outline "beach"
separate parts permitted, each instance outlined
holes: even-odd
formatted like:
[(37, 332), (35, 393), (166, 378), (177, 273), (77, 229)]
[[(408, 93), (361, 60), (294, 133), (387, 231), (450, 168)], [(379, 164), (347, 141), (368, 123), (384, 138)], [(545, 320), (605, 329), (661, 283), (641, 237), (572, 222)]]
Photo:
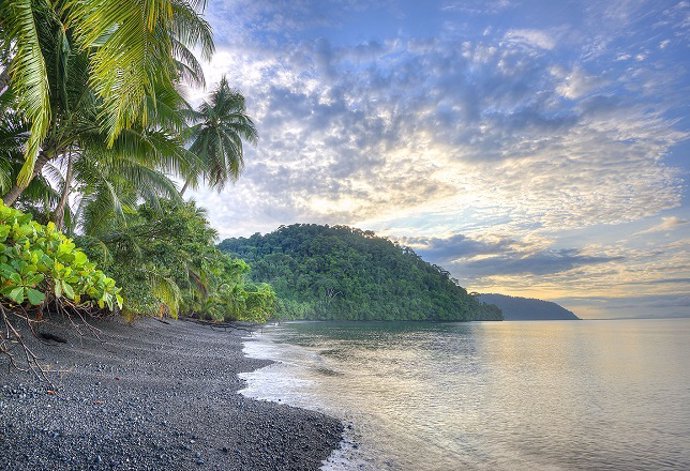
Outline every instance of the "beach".
[(236, 375), (268, 365), (268, 361), (246, 358), (242, 351), (242, 336), (248, 335), (246, 331), (217, 329), (182, 321), (159, 322), (153, 319), (143, 319), (131, 325), (114, 318), (94, 323), (100, 331), (97, 338), (89, 332), (80, 337), (65, 320), (42, 325), (38, 329), (65, 339), (66, 343), (25, 336), (29, 345), (49, 368), (50, 385), (25, 372), (8, 370), (3, 356), (0, 375), (0, 468), (4, 470), (75, 470), (79, 469), (166, 470), (211, 469), (216, 470), (316, 470), (340, 443), (343, 425), (337, 420), (319, 413), (271, 402), (253, 400), (237, 394), (244, 384)]

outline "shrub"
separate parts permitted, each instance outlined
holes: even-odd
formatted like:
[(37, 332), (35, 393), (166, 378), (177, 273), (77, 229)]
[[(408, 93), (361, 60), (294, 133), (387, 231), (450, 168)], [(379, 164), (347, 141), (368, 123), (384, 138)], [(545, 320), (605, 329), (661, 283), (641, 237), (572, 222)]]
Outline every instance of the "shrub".
[(42, 225), (33, 220), (31, 215), (6, 206), (0, 200), (0, 325), (0, 352), (8, 357), (11, 365), (19, 367), (12, 352), (15, 345), (19, 344), (24, 350), (27, 367), (47, 380), (45, 372), (39, 364), (37, 358), (24, 342), (21, 332), (13, 323), (13, 318), (25, 321), (32, 332), (34, 323), (42, 318), (45, 311), (53, 311), (70, 316), (74, 313), (84, 321), (84, 316), (115, 310), (122, 307), (122, 299), (115, 281), (96, 268), (83, 251), (77, 249), (73, 241), (57, 230), (53, 223)]
[(25, 305), (39, 306), (50, 305), (52, 301), (64, 302), (72, 306), (85, 308), (98, 306), (99, 310), (107, 307), (111, 312), (117, 306), (122, 308), (122, 298), (114, 280), (96, 268), (95, 264), (89, 261), (85, 253), (76, 247), (73, 241), (57, 230), (53, 223), (42, 225), (32, 220), (31, 216), (20, 211), (6, 206), (0, 202), (0, 259), (1, 303), (6, 307)]

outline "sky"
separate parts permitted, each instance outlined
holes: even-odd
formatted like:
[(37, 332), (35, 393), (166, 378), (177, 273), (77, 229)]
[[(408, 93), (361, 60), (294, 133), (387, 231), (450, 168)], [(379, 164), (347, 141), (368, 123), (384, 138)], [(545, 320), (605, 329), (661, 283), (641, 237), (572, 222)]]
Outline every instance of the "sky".
[[(557, 301), (583, 318), (690, 316), (690, 1), (583, 1), (443, 0), (439, 1), (209, 0), (206, 16), (214, 29), (217, 52), (205, 68), (209, 89), (224, 75), (247, 99), (248, 113), (257, 121), (259, 145), (245, 147), (246, 168), (239, 181), (220, 192), (200, 189), (192, 193), (223, 238), (265, 233), (292, 223), (344, 224), (372, 231), (413, 248), (425, 259), (445, 267), (470, 291), (502, 293)], [(204, 90), (189, 90), (190, 100), (203, 100)]]

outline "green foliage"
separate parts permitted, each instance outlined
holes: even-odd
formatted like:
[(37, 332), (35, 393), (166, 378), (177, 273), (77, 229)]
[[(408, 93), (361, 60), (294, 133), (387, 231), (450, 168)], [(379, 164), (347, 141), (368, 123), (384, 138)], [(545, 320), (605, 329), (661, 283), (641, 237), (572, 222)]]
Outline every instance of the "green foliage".
[[(201, 158), (186, 149), (189, 138), (188, 113), (193, 112), (179, 90), (183, 81), (204, 84), (203, 72), (195, 54), (209, 56), (214, 49), (210, 25), (200, 16), (204, 3), (162, 0), (150, 3), (97, 0), (63, 2), (9, 0), (0, 3), (0, 123), (0, 190), (6, 205), (39, 209), (61, 229), (65, 227), (73, 231), (80, 226), (86, 232), (106, 218), (119, 217), (126, 207), (161, 196), (176, 198), (178, 189), (169, 177), (174, 175), (186, 180), (204, 173), (205, 165)], [(69, 207), (70, 201), (81, 201), (79, 208)], [(69, 198), (79, 192), (80, 198)]]
[(76, 248), (74, 242), (55, 229), (54, 224), (42, 225), (32, 220), (32, 216), (15, 209), (9, 208), (0, 202), (0, 286), (1, 303), (8, 305), (20, 305), (25, 304), (40, 306), (55, 300), (78, 306), (87, 306), (96, 305), (101, 309), (107, 308), (112, 311), (117, 306), (122, 308), (122, 299), (114, 280), (95, 268), (96, 264), (90, 261), (84, 252)]
[(149, 315), (192, 316), (216, 320), (241, 320), (264, 323), (274, 312), (275, 294), (270, 286), (263, 284), (256, 285), (245, 281), (250, 267), (242, 260), (234, 259), (218, 250), (213, 244), (216, 233), (210, 226), (204, 212), (193, 203), (180, 203), (164, 200), (157, 206), (142, 204), (122, 222), (110, 220), (110, 228), (97, 236), (80, 237), (79, 241), (88, 254), (116, 278), (122, 287), (126, 314), (130, 316)]
[(264, 283), (258, 284), (249, 284), (244, 287), (244, 304), (242, 320), (246, 320), (251, 322), (264, 323), (270, 318), (274, 311), (276, 303), (276, 295), (272, 287), (268, 284)]
[(218, 246), (221, 250), (248, 261), (253, 267), (252, 277), (254, 281), (271, 283), (277, 294), (276, 312), (279, 317), (289, 319), (387, 320), (424, 320), (453, 321), (502, 319), (499, 308), (478, 302), (456, 283), (445, 270), (422, 260), (413, 250), (397, 245), (386, 239), (377, 237), (373, 233), (343, 226), (292, 225), (263, 236), (256, 234), (249, 238), (227, 239)]
[[(3, 59), (4, 72), (9, 72), (9, 84), (18, 98), (16, 108), (29, 121), (31, 130), (24, 150), (25, 161), (17, 181), (23, 189), (33, 177), (37, 157), (48, 149), (56, 150), (64, 136), (62, 124), (70, 113), (61, 101), (62, 95), (75, 85), (97, 98), (97, 120), (89, 123), (105, 130), (108, 147), (112, 145), (124, 130), (139, 126), (146, 127), (152, 116), (161, 112), (153, 98), (162, 90), (175, 94), (180, 77), (203, 83), (202, 69), (191, 50), (196, 49), (209, 59), (214, 49), (210, 25), (198, 15), (205, 2), (187, 2), (168, 0), (141, 2), (114, 0), (92, 0), (51, 2), (46, 0), (5, 0), (0, 3), (0, 55)], [(85, 80), (72, 83), (71, 71), (80, 68), (85, 71)], [(84, 62), (85, 67), (73, 66), (80, 61)]]
[(185, 189), (190, 183), (195, 188), (200, 176), (211, 188), (221, 189), (230, 181), (236, 181), (244, 165), (243, 156), (243, 139), (251, 143), (256, 143), (258, 136), (255, 126), (251, 118), (246, 114), (245, 99), (243, 95), (231, 89), (227, 81), (223, 76), (218, 86), (212, 93), (208, 102), (202, 103), (196, 111), (190, 110), (189, 115), (190, 120), (197, 123), (189, 129), (192, 142), (190, 148), (191, 152), (198, 156), (203, 165), (203, 171), (197, 175), (191, 175), (185, 185)]

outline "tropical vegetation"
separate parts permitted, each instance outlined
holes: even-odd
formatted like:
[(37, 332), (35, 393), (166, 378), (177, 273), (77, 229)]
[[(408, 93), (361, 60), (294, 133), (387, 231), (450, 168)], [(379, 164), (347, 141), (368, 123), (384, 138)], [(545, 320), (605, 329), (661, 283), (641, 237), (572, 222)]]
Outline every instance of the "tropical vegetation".
[(186, 189), (205, 185), (218, 190), (237, 179), (243, 167), (243, 142), (256, 143), (257, 131), (246, 110), (244, 98), (224, 77), (197, 108), (185, 101), (184, 86), (206, 84), (200, 60), (209, 58), (214, 50), (211, 28), (203, 17), (205, 1), (185, 0), (124, 1), (120, 0), (4, 0), (0, 2), (0, 194), (2, 198), (0, 229), (0, 304), (7, 327), (0, 335), (1, 350), (5, 352), (21, 337), (11, 329), (10, 316), (18, 315), (29, 322), (56, 312), (89, 316), (114, 311), (131, 318), (141, 315), (185, 315), (216, 320), (242, 319), (263, 322), (271, 315), (276, 296), (270, 286), (247, 282), (248, 264), (221, 253), (213, 245), (216, 236), (202, 210), (182, 198)]
[(0, 305), (4, 311), (25, 304), (35, 307), (39, 311), (59, 300), (65, 301), (57, 305), (57, 309), (71, 308), (75, 310), (96, 306), (113, 310), (115, 306), (122, 307), (122, 298), (114, 280), (95, 268), (95, 264), (90, 261), (82, 250), (76, 248), (75, 243), (57, 230), (53, 223), (42, 225), (32, 220), (31, 216), (0, 203), (0, 273), (2, 280)]
[(125, 302), (123, 312), (126, 316), (149, 315), (189, 316), (212, 320), (242, 320), (265, 323), (272, 313), (275, 302), (275, 294), (269, 285), (252, 283), (245, 279), (250, 267), (244, 262), (222, 253), (213, 244), (217, 234), (209, 224), (204, 211), (193, 202), (179, 204), (164, 200), (158, 208), (144, 202), (122, 222), (116, 219), (110, 219), (111, 226), (103, 233), (78, 237), (77, 241), (97, 264), (119, 282)]
[(248, 238), (225, 239), (218, 247), (232, 256), (242, 258), (252, 265), (251, 279), (257, 282), (266, 282), (273, 286), (278, 296), (276, 317), (287, 319), (354, 320), (428, 320), (443, 321), (502, 320), (501, 311), (496, 306), (479, 302), (458, 285), (446, 270), (423, 260), (410, 248), (396, 244), (369, 231), (363, 231), (345, 226), (324, 226), (312, 224), (286, 225), (267, 235), (255, 234)]

